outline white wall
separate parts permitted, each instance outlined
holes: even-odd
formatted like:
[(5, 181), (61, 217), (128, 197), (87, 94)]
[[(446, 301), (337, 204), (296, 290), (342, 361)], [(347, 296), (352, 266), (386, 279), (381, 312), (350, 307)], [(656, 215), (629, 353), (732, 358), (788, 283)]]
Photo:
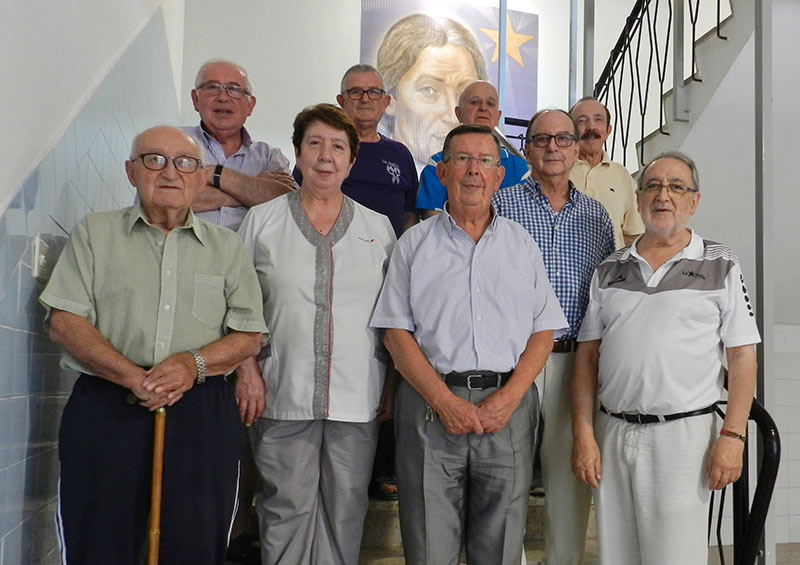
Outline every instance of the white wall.
[(752, 288), (755, 282), (755, 205), (754, 134), (754, 41), (751, 37), (703, 113), (697, 117), (694, 127), (678, 150), (685, 152), (696, 161), (700, 173), (701, 199), (697, 213), (690, 223), (704, 237), (729, 245), (739, 256), (745, 277)]
[[(186, 18), (182, 89), (182, 119), (187, 124), (196, 123), (199, 119), (189, 102), (189, 94), (198, 68), (206, 60), (219, 57), (233, 60), (248, 70), (258, 102), (246, 125), (253, 136), (277, 146), (292, 160), (291, 124), (297, 112), (305, 106), (323, 101), (334, 102), (342, 75), (347, 68), (360, 60), (361, 0), (298, 0), (294, 2), (264, 2), (257, 0), (238, 0), (229, 10), (221, 11), (218, 2), (211, 0), (186, 0)], [(566, 106), (568, 98), (569, 3), (544, 0), (511, 0), (508, 9), (539, 13), (539, 64), (538, 99), (540, 107)], [(498, 6), (498, 2), (485, 1), (486, 5)]]
[[(800, 79), (797, 62), (797, 31), (800, 27), (800, 4), (794, 0), (774, 0), (773, 52), (775, 56), (773, 63), (773, 122), (775, 126), (773, 134), (774, 160), (777, 166), (774, 172), (776, 207), (773, 211), (775, 224), (778, 270), (775, 274), (776, 303), (781, 306), (775, 314), (775, 323), (800, 324), (800, 299), (797, 294), (800, 283), (800, 253), (797, 246), (800, 241), (800, 202), (796, 164), (797, 154), (799, 148), (798, 135), (800, 131), (800, 115), (798, 111), (797, 94), (800, 90)], [(800, 523), (797, 528), (800, 533)]]
[(3, 4), (4, 33), (0, 35), (0, 74), (5, 82), (0, 94), (0, 108), (4, 121), (0, 134), (0, 150), (4, 164), (0, 172), (0, 211), (4, 210), (24, 178), (54, 146), (97, 86), (156, 9), (163, 7), (170, 45), (170, 54), (173, 65), (182, 59), (182, 24), (183, 0), (39, 0), (32, 2), (12, 0)]

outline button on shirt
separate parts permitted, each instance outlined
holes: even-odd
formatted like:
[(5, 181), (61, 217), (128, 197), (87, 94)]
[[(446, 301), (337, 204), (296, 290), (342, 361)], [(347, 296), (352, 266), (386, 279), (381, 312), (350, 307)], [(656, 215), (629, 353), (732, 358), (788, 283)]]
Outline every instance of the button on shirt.
[[(289, 162), (279, 149), (262, 142), (254, 142), (245, 127), (242, 128), (242, 145), (235, 153), (227, 158), (220, 143), (206, 131), (202, 123), (198, 126), (191, 126), (180, 128), (186, 133), (196, 140), (204, 152), (202, 158), (204, 165), (215, 165), (219, 164), (246, 175), (255, 176), (264, 171), (276, 171), (289, 173)], [(234, 231), (238, 229), (248, 209), (246, 206), (233, 207), (224, 206), (219, 209), (196, 213), (197, 217)]]
[[(231, 231), (197, 220), (190, 211), (184, 226), (171, 230), (167, 235), (148, 223), (138, 204), (127, 209), (91, 214), (76, 226), (40, 299), (44, 307), (63, 310), (85, 318), (124, 356), (137, 365), (147, 367), (156, 365), (172, 354), (200, 347), (221, 338), (230, 330), (261, 333), (266, 331), (262, 313), (260, 287), (253, 267), (237, 235)], [(62, 358), (63, 367), (92, 374), (66, 352)]]
[(528, 234), (516, 224), (496, 215), (477, 243), (457, 225), (446, 211), (411, 228), (399, 240), (392, 255), (386, 279), (371, 322), (371, 327), (404, 329), (412, 332), (422, 351), (435, 369), (441, 373), (478, 369), (502, 372), (509, 371), (516, 365), (532, 334), (547, 330), (560, 330), (568, 326), (545, 274), (539, 250)]
[(591, 277), (595, 267), (615, 250), (613, 225), (601, 203), (577, 191), (570, 183), (569, 201), (556, 214), (534, 178), (529, 178), (526, 182), (497, 192), (492, 201), (500, 215), (518, 222), (531, 235), (538, 245), (546, 268), (547, 275), (569, 323), (569, 330), (562, 339), (576, 339), (588, 301)]

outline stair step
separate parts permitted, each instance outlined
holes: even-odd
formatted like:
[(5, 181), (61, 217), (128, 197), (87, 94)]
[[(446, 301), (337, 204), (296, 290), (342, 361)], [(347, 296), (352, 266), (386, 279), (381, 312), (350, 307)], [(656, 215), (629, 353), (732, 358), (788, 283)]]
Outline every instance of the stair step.
[[(396, 562), (391, 559), (401, 559), (396, 563), (402, 563), (402, 545), (396, 501), (370, 500), (362, 541), (362, 557), (367, 555), (374, 556), (376, 560), (365, 562), (372, 564), (390, 565)], [(533, 548), (538, 544), (543, 546), (544, 538), (544, 497), (529, 496), (529, 500), (525, 539), (526, 547), (531, 543)], [(596, 539), (594, 513), (592, 508), (587, 535), (587, 539)]]

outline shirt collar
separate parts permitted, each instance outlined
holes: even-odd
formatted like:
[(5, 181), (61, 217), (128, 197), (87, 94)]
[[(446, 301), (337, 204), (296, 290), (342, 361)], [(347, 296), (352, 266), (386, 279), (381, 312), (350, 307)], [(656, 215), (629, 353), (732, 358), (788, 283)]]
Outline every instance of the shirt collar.
[[(669, 262), (685, 258), (688, 259), (698, 259), (702, 257), (704, 249), (703, 239), (691, 228), (687, 228), (691, 233), (690, 241), (684, 248), (679, 251), (671, 258), (666, 262)], [(645, 261), (638, 252), (637, 246), (639, 242), (644, 234), (640, 234), (628, 248), (624, 252), (621, 257), (621, 260), (628, 260), (632, 256), (637, 259), (643, 261)]]
[[(608, 154), (604, 149), (602, 155), (602, 159), (598, 165), (602, 165), (606, 167), (610, 166), (611, 162), (610, 156)], [(584, 160), (579, 157), (577, 162), (582, 164), (589, 168), (590, 168), (588, 161)]]
[[(530, 191), (533, 198), (539, 197), (547, 199), (542, 192), (542, 188), (532, 175), (525, 182), (525, 190)], [(579, 193), (571, 180), (569, 182), (569, 196), (568, 201), (574, 203)]]
[[(124, 220), (126, 233), (130, 234), (136, 225), (140, 222), (148, 226), (152, 226), (145, 214), (140, 202), (129, 208), (124, 215)], [(207, 227), (196, 218), (192, 210), (190, 208), (185, 223), (179, 229), (189, 229), (195, 236), (201, 244), (205, 245), (206, 231)]]
[[(455, 230), (463, 231), (449, 213), (448, 208), (449, 202), (445, 202), (442, 208), (442, 214), (437, 215), (437, 219), (443, 224), (444, 228), (450, 237), (453, 237)], [(481, 237), (482, 238), (488, 234), (489, 235), (493, 234), (496, 228), (498, 214), (493, 204), (490, 204), (490, 209), (491, 219), (489, 224)]]
[[(242, 147), (249, 147), (253, 142), (252, 138), (244, 125), (241, 129)], [(216, 139), (206, 130), (206, 126), (201, 119), (200, 128), (205, 138), (207, 143), (212, 140), (216, 141)]]

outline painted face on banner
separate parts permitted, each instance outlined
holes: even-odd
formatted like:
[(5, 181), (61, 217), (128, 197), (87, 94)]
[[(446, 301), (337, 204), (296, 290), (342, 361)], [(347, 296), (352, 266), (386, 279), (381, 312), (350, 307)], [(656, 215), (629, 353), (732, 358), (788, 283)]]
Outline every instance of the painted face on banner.
[(458, 96), (465, 87), (479, 78), (470, 53), (463, 47), (451, 44), (439, 47), (427, 47), (420, 54), (415, 63), (403, 76), (398, 84), (387, 113), (394, 116), (394, 139), (407, 145), (420, 169), (427, 162), (430, 156), (441, 151), (446, 136), (458, 123), (454, 109), (458, 102)]

